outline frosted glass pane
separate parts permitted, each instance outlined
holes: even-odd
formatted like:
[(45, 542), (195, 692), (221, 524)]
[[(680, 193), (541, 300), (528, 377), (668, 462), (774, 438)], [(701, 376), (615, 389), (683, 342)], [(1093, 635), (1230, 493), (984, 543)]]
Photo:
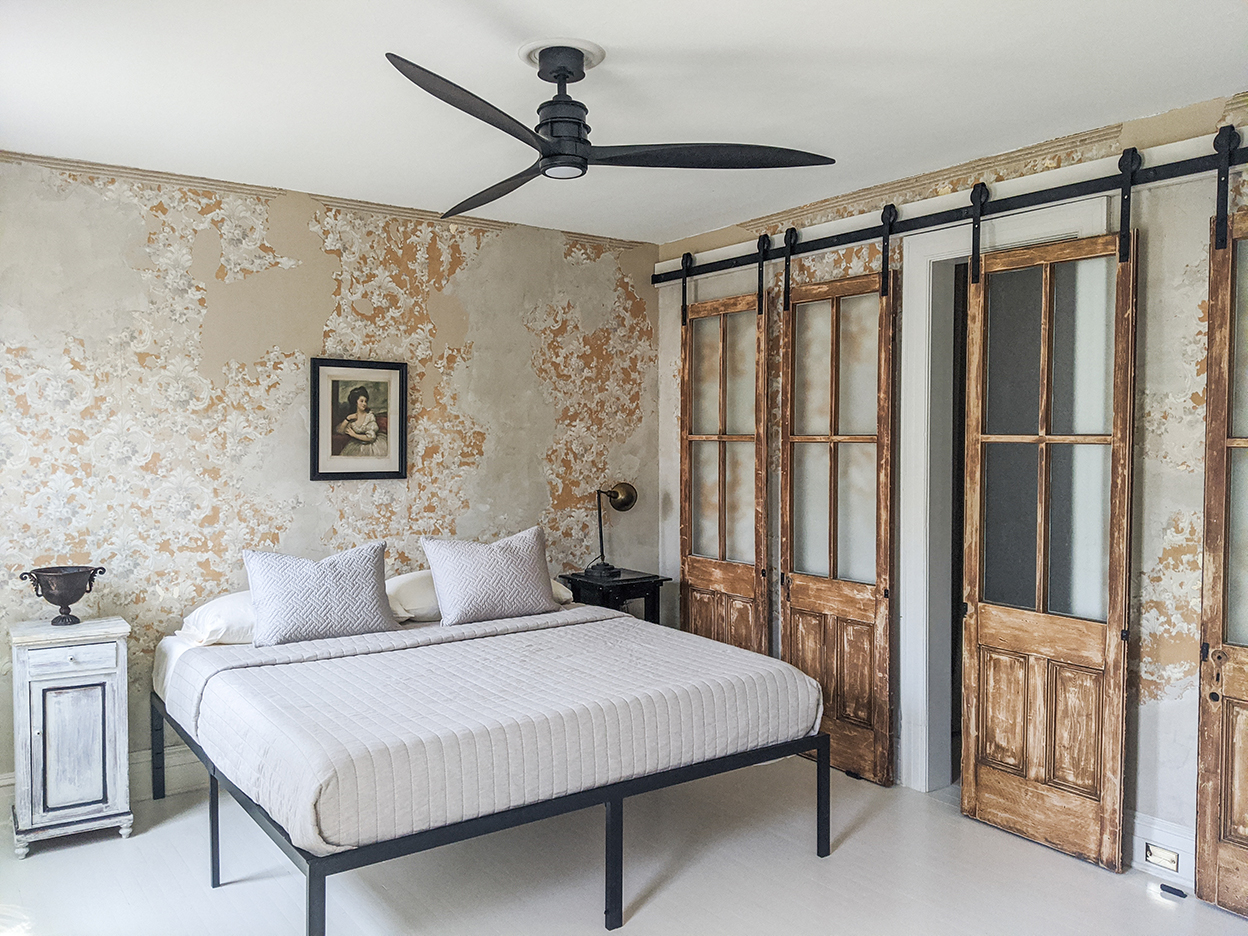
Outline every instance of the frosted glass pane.
[(823, 435), (831, 434), (831, 374), (832, 318), (830, 301), (796, 305), (794, 313), (793, 343), (794, 435)]
[(842, 443), (837, 445), (837, 528), (836, 547), (838, 579), (874, 584), (876, 569), (876, 446), (872, 443)]
[(1041, 325), (1043, 280), (1040, 266), (990, 274), (987, 285), (987, 399), (986, 432), (992, 434), (1036, 434), (1039, 426)]
[(1232, 364), (1231, 385), (1232, 389), (1231, 434), (1236, 437), (1248, 437), (1248, 241), (1240, 240), (1235, 242), (1235, 260), (1236, 278), (1232, 312)]
[(1230, 449), (1228, 498), (1227, 549), (1224, 579), (1226, 583), (1225, 639), (1229, 643), (1248, 647), (1248, 449)]
[(875, 435), (877, 426), (877, 385), (878, 367), (879, 297), (875, 293), (845, 298), (840, 301), (838, 336), (838, 412), (837, 433), (844, 435)]
[(752, 311), (725, 315), (726, 387), (726, 434), (753, 435), (755, 431), (755, 404), (756, 398), (755, 365), (757, 349), (757, 314)]
[(1054, 283), (1051, 432), (1058, 434), (1110, 434), (1112, 427), (1112, 409), (1116, 257), (1105, 256), (1055, 264), (1053, 273)]
[(753, 564), (755, 560), (755, 443), (733, 442), (726, 443), (725, 478), (725, 511), (726, 559)]
[(691, 433), (702, 435), (718, 434), (719, 430), (720, 361), (719, 340), (720, 323), (718, 315), (693, 319), (690, 324), (691, 330)]
[(794, 443), (792, 463), (793, 475), (793, 563), (796, 572), (825, 577), (830, 575), (830, 446), (825, 443)]
[(719, 559), (718, 500), (718, 442), (691, 442), (691, 482), (692, 551), (696, 555)]
[(1035, 610), (1038, 446), (1030, 443), (996, 443), (984, 445), (984, 508), (982, 533), (984, 577), (982, 592), (984, 600), (991, 603)]
[(1109, 445), (1050, 445), (1048, 612), (1099, 621), (1107, 621), (1109, 556), (1110, 486), (1111, 449)]

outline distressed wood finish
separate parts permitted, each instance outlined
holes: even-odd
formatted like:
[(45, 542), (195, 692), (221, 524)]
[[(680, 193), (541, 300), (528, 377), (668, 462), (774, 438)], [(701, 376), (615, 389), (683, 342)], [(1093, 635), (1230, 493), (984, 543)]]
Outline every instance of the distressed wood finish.
[[(688, 309), (688, 322), (719, 316), (719, 360), (718, 433), (692, 433), (693, 398), (691, 324), (682, 328), (681, 347), (681, 618), (684, 629), (766, 655), (769, 651), (769, 617), (765, 581), (767, 558), (767, 505), (766, 394), (768, 374), (766, 346), (766, 309), (759, 310), (756, 293), (691, 304)], [(728, 434), (727, 429), (727, 349), (725, 316), (755, 312), (754, 435)], [(754, 447), (754, 559), (753, 564), (727, 559), (726, 488), (727, 444), (752, 442)], [(693, 555), (693, 528), (694, 499), (691, 444), (697, 442), (717, 444), (717, 557)]]
[[(962, 807), (964, 813), (1118, 871), (1122, 869), (1122, 785), (1131, 500), (1131, 450), (1134, 404), (1137, 233), (1132, 235), (1131, 260), (1117, 264), (1115, 284), (1112, 435), (1051, 436), (1054, 263), (1117, 254), (1117, 234), (985, 254), (981, 282), (969, 284), (965, 453), (964, 576)], [(1047, 613), (1049, 580), (1050, 445), (1110, 444), (1107, 621), (1101, 622)], [(987, 285), (990, 274), (1036, 266), (1042, 267), (1039, 426), (1037, 435), (988, 435), (985, 430), (987, 383)], [(1022, 609), (984, 602), (984, 453), (986, 445), (1020, 441), (1036, 445), (1038, 466), (1035, 589), (1035, 608)]]
[(106, 618), (66, 627), (53, 627), (45, 621), (21, 623), (10, 628), (13, 669), (15, 767), (15, 798), (13, 812), (16, 855), (26, 856), (30, 843), (55, 836), (108, 827), (118, 827), (123, 837), (129, 836), (133, 821), (129, 806), (126, 638), (131, 628), (122, 618)]
[(1231, 437), (1232, 352), (1237, 299), (1234, 253), (1238, 240), (1248, 237), (1248, 211), (1230, 218), (1231, 233), (1226, 250), (1216, 250), (1211, 219), (1205, 475), (1202, 618), (1202, 660), (1200, 667), (1196, 877), (1196, 896), (1239, 914), (1248, 915), (1248, 648), (1226, 642), (1228, 478), (1230, 449), (1245, 446), (1246, 439)]
[[(833, 308), (830, 386), (831, 422), (828, 435), (800, 435), (795, 432), (795, 383), (794, 313), (786, 314), (781, 331), (781, 609), (781, 656), (821, 682), (825, 699), (822, 729), (830, 735), (832, 765), (885, 785), (893, 783), (891, 583), (893, 564), (892, 470), (895, 426), (893, 400), (896, 377), (893, 365), (895, 301), (899, 293), (899, 277), (892, 273), (888, 298), (880, 296), (877, 330), (876, 431), (873, 435), (837, 434), (839, 301), (851, 297), (880, 293), (880, 275), (872, 274), (795, 287), (791, 291), (792, 309), (803, 303), (831, 300)], [(836, 578), (837, 505), (836, 500), (836, 446), (845, 443), (867, 443), (875, 445), (876, 477), (875, 542), (875, 583), (870, 585)], [(832, 447), (829, 530), (829, 578), (796, 572), (793, 558), (795, 505), (793, 475), (793, 445), (802, 442), (824, 443)]]

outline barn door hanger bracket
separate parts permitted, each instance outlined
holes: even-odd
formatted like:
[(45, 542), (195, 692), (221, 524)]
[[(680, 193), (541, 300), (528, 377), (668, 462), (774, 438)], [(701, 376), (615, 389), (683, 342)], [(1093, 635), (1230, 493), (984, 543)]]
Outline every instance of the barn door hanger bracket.
[(1119, 250), (1118, 257), (1119, 263), (1129, 262), (1131, 254), (1131, 200), (1135, 174), (1142, 167), (1142, 159), (1137, 149), (1133, 147), (1125, 149), (1117, 165), (1122, 175), (1120, 206)]
[(757, 243), (758, 256), (757, 269), (758, 278), (757, 285), (758, 306), (757, 314), (761, 316), (765, 311), (765, 265), (771, 242), (770, 236), (765, 233), (759, 236)]
[(887, 297), (889, 293), (889, 266), (890, 238), (892, 231), (892, 227), (898, 216), (898, 210), (895, 204), (890, 203), (885, 205), (881, 213), (882, 239), (882, 259), (880, 293), (881, 297)]
[(1229, 169), (1241, 139), (1233, 126), (1227, 125), (1220, 128), (1214, 142), (1214, 147), (1218, 155), (1217, 184), (1217, 198), (1215, 230), (1215, 249), (1220, 250), (1226, 249), (1228, 241)]
[(970, 193), (972, 216), (972, 243), (970, 259), (970, 282), (977, 285), (980, 281), (981, 227), (983, 211), (990, 197), (988, 186), (983, 181), (975, 183)]
[(692, 253), (687, 252), (682, 255), (681, 262), (681, 317), (682, 326), (687, 325), (688, 315), (688, 303), (687, 288), (689, 276), (694, 264), (694, 258)]
[(791, 261), (794, 247), (798, 244), (799, 234), (797, 228), (791, 226), (784, 232), (784, 276), (783, 311), (787, 313), (791, 308)]

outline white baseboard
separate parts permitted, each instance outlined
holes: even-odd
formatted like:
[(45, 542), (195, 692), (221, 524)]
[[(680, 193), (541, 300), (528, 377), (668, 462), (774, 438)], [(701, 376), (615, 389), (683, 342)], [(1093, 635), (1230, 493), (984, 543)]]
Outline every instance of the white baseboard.
[[(1145, 872), (1165, 882), (1183, 888), (1190, 896), (1194, 891), (1195, 867), (1195, 829), (1125, 809), (1124, 822), (1124, 849), (1126, 862), (1131, 868)], [(1153, 864), (1145, 862), (1145, 843), (1150, 843), (1175, 852), (1179, 855), (1177, 874)]]
[[(173, 794), (208, 788), (208, 778), (206, 770), (195, 755), (185, 745), (168, 745), (165, 755), (166, 794)], [(129, 756), (130, 792), (131, 803), (152, 799), (151, 778), (151, 750), (132, 751)], [(7, 823), (14, 799), (15, 781), (13, 773), (0, 774), (0, 823)]]

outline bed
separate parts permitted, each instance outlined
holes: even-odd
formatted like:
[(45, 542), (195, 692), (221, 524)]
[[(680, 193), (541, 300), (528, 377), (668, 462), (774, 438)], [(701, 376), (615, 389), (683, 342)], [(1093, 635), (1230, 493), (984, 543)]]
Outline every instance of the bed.
[(219, 788), (223, 785), (306, 876), (308, 936), (325, 933), (325, 878), (332, 874), (592, 805), (606, 804), (606, 927), (622, 926), (622, 807), (627, 796), (796, 753), (814, 752), (817, 760), (817, 854), (829, 855), (828, 739), (817, 733), (823, 700), (818, 684), (787, 663), (600, 608), (572, 605), (555, 612), (450, 627), (426, 626), (256, 648), (250, 645), (195, 646), (174, 636), (157, 645), (151, 701), (154, 798), (164, 796), (164, 725), (167, 721), (210, 771), (209, 812), (212, 886), (220, 885)]

